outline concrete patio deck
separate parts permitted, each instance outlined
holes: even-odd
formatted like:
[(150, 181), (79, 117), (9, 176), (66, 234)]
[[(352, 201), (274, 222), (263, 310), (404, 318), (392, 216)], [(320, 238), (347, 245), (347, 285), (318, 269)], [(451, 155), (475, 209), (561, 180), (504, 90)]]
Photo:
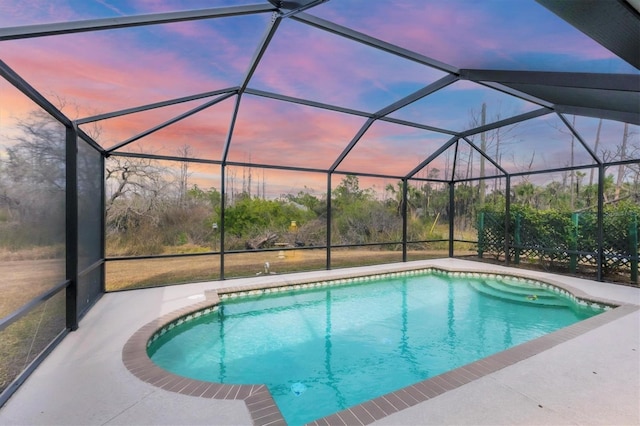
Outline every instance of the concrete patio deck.
[(168, 424), (251, 425), (252, 419), (244, 401), (208, 399), (174, 393), (141, 381), (126, 368), (122, 360), (122, 347), (136, 331), (152, 320), (194, 303), (207, 290), (233, 286), (256, 285), (256, 281), (284, 283), (299, 279), (324, 280), (365, 270), (375, 274), (400, 268), (431, 266), (480, 271), (490, 270), (561, 282), (588, 295), (629, 305), (628, 313), (535, 355), (376, 421), (380, 425), (452, 424), (570, 424), (640, 425), (640, 309), (640, 289), (537, 272), (518, 270), (456, 259), (441, 259), (399, 264), (254, 278), (216, 282), (208, 282), (106, 294), (82, 321), (78, 330), (68, 335), (0, 411), (0, 425), (127, 425)]

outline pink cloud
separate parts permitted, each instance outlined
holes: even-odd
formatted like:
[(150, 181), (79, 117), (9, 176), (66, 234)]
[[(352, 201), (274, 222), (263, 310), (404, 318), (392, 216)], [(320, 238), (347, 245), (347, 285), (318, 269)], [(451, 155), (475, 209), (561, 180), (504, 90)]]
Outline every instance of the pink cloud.
[(100, 121), (81, 126), (83, 128), (91, 128), (96, 125), (100, 130), (100, 141), (103, 146), (108, 147), (123, 141), (169, 120), (201, 104), (206, 101), (200, 100), (197, 101), (161, 108)]
[(43, 93), (54, 93), (78, 104), (82, 113), (94, 114), (96, 110), (103, 112), (226, 87), (230, 84), (198, 71), (173, 52), (141, 47), (135, 41), (123, 34), (101, 33), (54, 37), (34, 40), (23, 40), (6, 44), (3, 50), (3, 59), (37, 89)]
[[(216, 160), (221, 160), (222, 150), (227, 136), (234, 100), (228, 99), (207, 109), (147, 136), (120, 149), (120, 151), (131, 152), (139, 151), (157, 154), (174, 156), (179, 155), (179, 149), (184, 146), (189, 146), (192, 151), (192, 157)], [(148, 124), (145, 129), (152, 127), (159, 122)]]
[(3, 128), (18, 119), (27, 115), (30, 111), (34, 109), (35, 104), (29, 100), (26, 96), (22, 94), (15, 88), (3, 79), (0, 79), (0, 124)]
[(230, 161), (249, 161), (268, 164), (283, 164), (291, 166), (313, 167), (324, 168), (329, 167), (364, 122), (362, 118), (344, 115), (308, 107), (295, 106), (280, 102), (244, 96), (234, 132), (230, 153)]
[(344, 171), (363, 172), (404, 176), (448, 140), (447, 136), (439, 135), (421, 130), (382, 122), (377, 122), (372, 126), (340, 165), (338, 169)]

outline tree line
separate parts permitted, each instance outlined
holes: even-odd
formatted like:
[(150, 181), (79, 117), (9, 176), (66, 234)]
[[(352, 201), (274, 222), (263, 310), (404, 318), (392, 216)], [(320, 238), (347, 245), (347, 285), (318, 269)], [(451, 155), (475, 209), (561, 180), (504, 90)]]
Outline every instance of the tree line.
[[(401, 181), (376, 191), (371, 187), (362, 187), (357, 175), (335, 175), (341, 179), (329, 195), (306, 188), (296, 193), (287, 193), (271, 198), (267, 197), (269, 183), (259, 167), (243, 167), (241, 180), (236, 170), (226, 176), (224, 224), (222, 218), (223, 195), (218, 187), (202, 188), (193, 182), (188, 159), (195, 155), (189, 145), (178, 148), (176, 155), (186, 161), (162, 162), (148, 158), (112, 155), (105, 160), (106, 215), (107, 255), (142, 255), (220, 250), (220, 230), (225, 229), (225, 250), (239, 250), (256, 247), (256, 242), (281, 243), (310, 246), (324, 246), (327, 241), (328, 197), (331, 197), (331, 244), (336, 245), (390, 243), (402, 241), (402, 212), (406, 206), (408, 240), (422, 242), (439, 240), (447, 237), (446, 225), (453, 213), (449, 211), (449, 186), (444, 180), (452, 172), (431, 167), (409, 182), (405, 201)], [(0, 162), (0, 248), (11, 251), (64, 244), (65, 128), (39, 109), (19, 121), (16, 134), (10, 138)], [(535, 183), (534, 175), (526, 175), (510, 188), (511, 202), (541, 210), (586, 211), (597, 207), (598, 187), (593, 168), (563, 171), (546, 184)], [(455, 173), (456, 179), (469, 179), (455, 184), (454, 213), (456, 231), (473, 233), (478, 212), (487, 206), (496, 209), (503, 208), (506, 197), (504, 179), (471, 179), (484, 177), (486, 159), (480, 155), (480, 176), (473, 176), (474, 150), (470, 150), (466, 159), (460, 154)], [(631, 162), (609, 168), (603, 184), (605, 204), (624, 202), (640, 203), (640, 164)], [(510, 143), (511, 134), (506, 130), (497, 129), (480, 135), (480, 147), (499, 161), (502, 149)], [(636, 159), (640, 148), (634, 135), (625, 124), (623, 139), (615, 150), (602, 152), (610, 157)], [(80, 155), (78, 159), (79, 191), (100, 191), (92, 186), (84, 189), (82, 182), (96, 181), (90, 175), (95, 170), (94, 159)], [(479, 125), (486, 122), (486, 107), (473, 117)], [(599, 143), (599, 132), (594, 145)]]

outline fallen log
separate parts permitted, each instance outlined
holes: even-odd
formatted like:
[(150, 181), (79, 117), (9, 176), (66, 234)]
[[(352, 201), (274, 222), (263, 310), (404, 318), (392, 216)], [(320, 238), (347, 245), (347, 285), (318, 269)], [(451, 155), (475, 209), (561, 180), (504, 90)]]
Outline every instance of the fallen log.
[(278, 238), (278, 234), (272, 233), (265, 236), (259, 237), (252, 240), (248, 240), (245, 244), (245, 248), (253, 250), (265, 248), (272, 245), (272, 243)]

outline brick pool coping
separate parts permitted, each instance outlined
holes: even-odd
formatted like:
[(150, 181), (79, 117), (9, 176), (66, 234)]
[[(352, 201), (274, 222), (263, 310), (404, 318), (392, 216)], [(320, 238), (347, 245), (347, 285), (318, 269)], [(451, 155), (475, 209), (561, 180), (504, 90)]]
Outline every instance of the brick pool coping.
[[(313, 425), (365, 425), (430, 399), (514, 364), (640, 309), (637, 305), (624, 304), (590, 296), (580, 290), (558, 281), (529, 276), (525, 273), (511, 274), (500, 271), (477, 271), (458, 268), (452, 269), (440, 266), (418, 267), (414, 266), (369, 274), (346, 273), (332, 276), (330, 282), (340, 285), (368, 276), (376, 277), (390, 274), (433, 271), (441, 273), (486, 276), (497, 276), (529, 280), (549, 285), (586, 302), (600, 304), (612, 308), (603, 313), (490, 356), (346, 409), (309, 423)], [(214, 308), (222, 299), (240, 294), (245, 295), (271, 290), (278, 291), (305, 288), (311, 283), (320, 283), (317, 279), (291, 280), (285, 283), (257, 284), (205, 291), (206, 299), (172, 312), (146, 324), (132, 335), (123, 347), (122, 356), (123, 363), (130, 372), (143, 381), (165, 390), (191, 396), (214, 399), (244, 400), (255, 426), (278, 425), (287, 425), (268, 388), (265, 384), (245, 385), (236, 385), (208, 382), (182, 377), (169, 372), (154, 364), (146, 353), (149, 342), (158, 336), (158, 330), (166, 329), (199, 315), (202, 311)]]

